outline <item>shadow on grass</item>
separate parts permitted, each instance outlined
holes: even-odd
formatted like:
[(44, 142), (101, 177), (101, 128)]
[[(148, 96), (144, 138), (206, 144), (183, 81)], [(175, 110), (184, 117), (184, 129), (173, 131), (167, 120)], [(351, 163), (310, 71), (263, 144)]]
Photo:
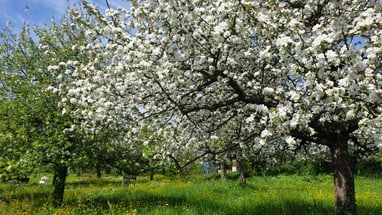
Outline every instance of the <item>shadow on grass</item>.
[[(112, 192), (102, 192), (93, 194), (88, 196), (79, 203), (78, 198), (67, 199), (64, 204), (70, 207), (95, 207), (102, 211), (108, 211), (113, 205), (122, 208), (136, 209), (139, 214), (213, 214), (242, 215), (240, 214), (267, 215), (281, 214), (290, 215), (298, 215), (315, 214), (319, 215), (334, 214), (334, 210), (333, 205), (327, 203), (285, 199), (274, 202), (270, 200), (257, 200), (252, 201), (248, 200), (228, 203), (213, 197), (222, 191), (217, 188), (211, 188), (213, 195), (209, 198), (203, 195), (189, 195), (190, 190), (180, 190), (176, 193), (141, 191), (132, 191), (128, 189), (118, 189)], [(359, 214), (382, 214), (382, 206), (368, 207), (357, 206)], [(255, 191), (260, 189), (263, 192), (267, 192), (265, 187), (260, 188), (251, 184), (243, 186), (239, 184), (241, 190)], [(95, 183), (101, 186), (106, 184), (110, 185), (110, 181), (98, 181)], [(83, 183), (74, 183), (73, 186), (81, 186), (89, 184), (89, 182)]]
[[(296, 215), (315, 214), (319, 215), (334, 214), (333, 205), (321, 202), (297, 201), (286, 199), (273, 202), (271, 200), (256, 198), (254, 200), (248, 199), (243, 201), (238, 198), (242, 197), (236, 193), (238, 201), (232, 200), (232, 202), (222, 201), (226, 199), (213, 198), (221, 194), (225, 195), (229, 191), (216, 187), (209, 186), (210, 195), (205, 195), (200, 190), (198, 194), (190, 194), (191, 190), (185, 189), (180, 189), (175, 192), (158, 192), (122, 189), (119, 182), (103, 180), (89, 180), (78, 182), (69, 182), (67, 186), (79, 187), (94, 186), (105, 186), (107, 191), (102, 190), (93, 192), (90, 194), (83, 194), (76, 192), (71, 196), (66, 196), (64, 202), (63, 208), (73, 208), (78, 211), (87, 211), (87, 209), (99, 212), (98, 214), (123, 214), (123, 208), (132, 209), (136, 209), (138, 214), (200, 214), (245, 215), (249, 214), (258, 215), (272, 215), (277, 214)], [(15, 200), (23, 200), (34, 201), (33, 205), (43, 205), (46, 200), (50, 198), (52, 187), (17, 186), (0, 189), (0, 201), (8, 202)], [(376, 206), (370, 207), (358, 206), (358, 213), (367, 215), (382, 214), (382, 206)], [(232, 186), (229, 188), (240, 188), (239, 191), (247, 190), (251, 192), (260, 190), (264, 193), (268, 193), (266, 187), (260, 187), (250, 184), (245, 186), (239, 185)], [(122, 209), (115, 213), (109, 212), (114, 208)], [(119, 185), (117, 187), (113, 186), (107, 186), (115, 184)]]
[[(328, 214), (333, 214), (333, 210), (332, 206), (318, 205), (313, 205), (308, 203), (300, 202), (285, 201), (280, 204), (271, 202), (267, 203), (248, 203), (235, 205), (235, 203), (229, 204), (224, 204), (213, 199), (197, 198), (191, 198), (186, 195), (170, 196), (139, 191), (137, 192), (119, 191), (111, 195), (101, 195), (88, 199), (81, 204), (84, 206), (91, 206), (100, 208), (102, 210), (108, 210), (111, 205), (117, 205), (120, 207), (132, 208), (137, 209), (138, 214), (209, 214), (246, 215), (250, 214), (257, 215), (265, 215), (284, 214), (288, 215), (311, 214), (323, 215)], [(81, 207), (75, 199), (65, 202), (66, 205), (72, 207)], [(369, 209), (371, 215), (373, 210)]]
[(112, 180), (107, 180), (99, 179), (93, 178), (95, 179), (89, 179), (78, 181), (67, 182), (66, 185), (66, 187), (74, 187), (74, 188), (78, 187), (95, 186), (103, 187), (104, 186), (108, 186), (112, 185), (117, 187), (120, 186), (121, 186), (121, 181), (116, 180), (110, 181)]
[(18, 184), (14, 185), (2, 185), (5, 186), (1, 189), (0, 194), (0, 202), (4, 203), (8, 205), (12, 204), (12, 202), (25, 202), (31, 205), (33, 205), (33, 207), (37, 207), (48, 204), (51, 202), (51, 198), (52, 188), (47, 186), (40, 186), (33, 184)]

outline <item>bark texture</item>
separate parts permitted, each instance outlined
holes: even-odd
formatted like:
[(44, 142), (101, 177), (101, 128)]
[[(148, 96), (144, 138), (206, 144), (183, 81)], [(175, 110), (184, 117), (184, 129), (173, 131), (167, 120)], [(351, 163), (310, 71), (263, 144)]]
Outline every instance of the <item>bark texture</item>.
[(65, 185), (67, 175), (68, 171), (68, 167), (65, 165), (60, 164), (56, 164), (54, 167), (54, 178), (53, 180), (54, 190), (52, 195), (53, 199), (53, 206), (56, 208), (60, 207), (62, 204), (64, 195)]
[(353, 171), (353, 158), (349, 155), (348, 151), (348, 147), (347, 143), (343, 141), (339, 141), (331, 146), (331, 151), (334, 173), (335, 199), (335, 207), (336, 215), (356, 215), (356, 208), (355, 189)]

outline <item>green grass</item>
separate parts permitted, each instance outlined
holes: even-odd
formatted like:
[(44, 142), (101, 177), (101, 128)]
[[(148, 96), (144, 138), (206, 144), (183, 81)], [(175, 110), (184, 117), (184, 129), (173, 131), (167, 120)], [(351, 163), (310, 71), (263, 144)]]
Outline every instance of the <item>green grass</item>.
[[(127, 187), (122, 187), (119, 178), (107, 177), (100, 180), (95, 178), (69, 176), (67, 184), (63, 207), (55, 210), (50, 204), (50, 194), (52, 190), (52, 186), (39, 186), (36, 180), (32, 179), (30, 184), (0, 184), (0, 214), (131, 214), (212, 214), (263, 214), (289, 214), (293, 215), (306, 214), (333, 214), (334, 194), (331, 176), (289, 176), (267, 177), (256, 177), (249, 179), (247, 185), (241, 185), (236, 181), (204, 180), (200, 177), (187, 180), (172, 180), (158, 176), (153, 182), (141, 177), (136, 184), (132, 184)], [(376, 178), (356, 177), (356, 184), (358, 214), (382, 214), (382, 181)]]

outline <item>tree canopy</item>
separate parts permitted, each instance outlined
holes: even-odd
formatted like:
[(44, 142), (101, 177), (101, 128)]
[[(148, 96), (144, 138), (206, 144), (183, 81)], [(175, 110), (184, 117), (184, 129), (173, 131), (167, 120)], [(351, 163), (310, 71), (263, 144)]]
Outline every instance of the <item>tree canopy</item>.
[[(382, 39), (382, 22), (380, 1), (254, 1), (131, 1), (131, 9), (107, 9), (104, 15), (93, 5), (84, 3), (91, 20), (73, 12), (73, 19), (80, 24), (92, 43), (72, 47), (91, 56), (93, 61), (84, 62), (78, 61), (62, 62), (73, 70), (69, 75), (76, 78), (56, 89), (60, 92), (65, 90), (67, 98), (64, 102), (80, 105), (82, 109), (76, 109), (72, 112), (94, 128), (99, 123), (114, 127), (124, 126), (128, 127), (147, 117), (152, 117), (153, 121), (151, 125), (173, 140), (173, 148), (183, 147), (200, 149), (221, 137), (223, 130), (226, 142), (237, 142), (241, 147), (253, 142), (253, 147), (286, 142), (288, 149), (296, 149), (302, 145), (314, 143), (326, 147), (331, 151), (335, 171), (336, 209), (338, 214), (355, 211), (354, 181), (351, 166), (352, 157), (350, 151), (354, 148), (375, 150), (380, 138), (382, 81), (381, 67)], [(165, 125), (176, 129), (161, 129)]]
[[(103, 13), (94, 5), (83, 2), (84, 11), (74, 9), (70, 11), (70, 22), (66, 28), (75, 27), (80, 30), (66, 35), (64, 40), (51, 41), (61, 46), (41, 46), (52, 58), (47, 69), (57, 80), (46, 88), (60, 96), (59, 108), (79, 122), (82, 128), (93, 134), (101, 133), (105, 129), (121, 132), (126, 145), (142, 147), (139, 132), (147, 128), (152, 132), (146, 138), (166, 140), (160, 150), (163, 155), (178, 156), (209, 152), (214, 153), (230, 150), (240, 156), (246, 156), (260, 148), (267, 148), (270, 154), (281, 149), (295, 150), (312, 145), (318, 155), (324, 150), (330, 152), (333, 165), (337, 214), (356, 213), (353, 167), (356, 151), (377, 152), (381, 139), (382, 89), (382, 3), (376, 0), (314, 1), (285, 0), (263, 1), (213, 0), (170, 1), (164, 0), (146, 1), (132, 0), (130, 8), (109, 8)], [(61, 50), (70, 50), (67, 56)]]

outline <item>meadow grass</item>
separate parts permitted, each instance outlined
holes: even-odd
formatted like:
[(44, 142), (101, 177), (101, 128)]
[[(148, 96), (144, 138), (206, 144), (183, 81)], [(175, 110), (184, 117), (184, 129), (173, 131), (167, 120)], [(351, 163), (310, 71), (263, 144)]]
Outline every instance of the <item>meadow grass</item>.
[[(107, 177), (100, 179), (92, 177), (80, 177), (70, 176), (68, 179), (63, 206), (55, 210), (51, 205), (50, 193), (52, 192), (52, 186), (39, 186), (33, 178), (29, 184), (0, 184), (0, 214), (114, 214), (167, 214), (171, 215), (176, 214), (252, 214), (289, 214), (293, 215), (306, 214), (333, 214), (334, 197), (332, 176), (323, 176), (298, 176), (254, 177), (248, 180), (247, 185), (241, 185), (238, 181), (226, 180), (207, 180), (208, 177), (201, 177), (173, 180), (157, 175), (156, 180), (150, 181), (145, 178), (139, 178), (137, 182), (126, 187), (121, 186), (121, 179), (116, 177)], [(367, 177), (356, 177), (356, 184), (358, 214), (382, 214), (382, 179)]]

